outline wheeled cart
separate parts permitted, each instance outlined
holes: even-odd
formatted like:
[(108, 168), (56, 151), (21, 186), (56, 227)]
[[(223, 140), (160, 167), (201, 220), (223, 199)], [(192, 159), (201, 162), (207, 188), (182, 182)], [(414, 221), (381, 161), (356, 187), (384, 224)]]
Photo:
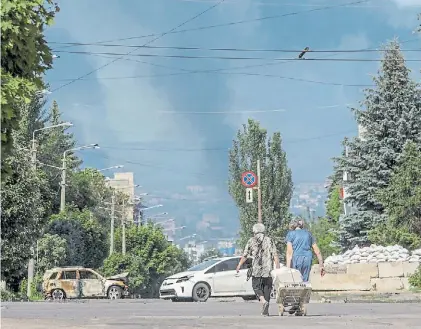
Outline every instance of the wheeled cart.
[(279, 315), (283, 316), (286, 311), (290, 314), (294, 314), (297, 316), (307, 316), (307, 305), (310, 300), (312, 289), (310, 284), (302, 283), (286, 283), (284, 284), (279, 284), (276, 290), (277, 292), (277, 303), (279, 307)]
[(276, 301), (279, 307), (279, 315), (283, 316), (285, 312), (299, 316), (305, 316), (307, 313), (307, 307), (306, 307), (310, 300), (312, 289), (310, 283), (305, 283), (303, 282), (301, 273), (296, 269), (292, 269), (282, 266), (281, 268), (272, 271), (272, 277), (276, 294)]

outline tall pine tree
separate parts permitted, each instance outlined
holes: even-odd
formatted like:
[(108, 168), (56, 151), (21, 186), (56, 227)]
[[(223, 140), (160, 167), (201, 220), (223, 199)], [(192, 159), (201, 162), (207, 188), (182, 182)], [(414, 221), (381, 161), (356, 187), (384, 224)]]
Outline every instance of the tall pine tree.
[(262, 220), (266, 227), (268, 232), (275, 240), (279, 248), (282, 246), (282, 242), (289, 219), (289, 207), (293, 189), (292, 177), (291, 170), (288, 168), (286, 154), (282, 148), (281, 136), (279, 132), (273, 134), (272, 138), (268, 138), (266, 130), (260, 127), (259, 123), (249, 118), (248, 125), (243, 125), (243, 129), (238, 131), (237, 138), (233, 143), (233, 147), (230, 151), (229, 158), (229, 192), (236, 203), (239, 211), (241, 229), (240, 234), (240, 245), (243, 247), (245, 243), (252, 233), (252, 226), (256, 223), (258, 218), (257, 205), (257, 200), (250, 204), (246, 203), (245, 196), (245, 189), (241, 182), (241, 173), (250, 170), (257, 172), (257, 160), (260, 159), (261, 167), (262, 213)]
[[(46, 173), (49, 182), (50, 188), (54, 195), (53, 202), (52, 213), (58, 212), (60, 201), (60, 179), (61, 171), (55, 168), (49, 167), (51, 166), (62, 167), (62, 162), (63, 152), (76, 147), (76, 141), (72, 133), (68, 132), (69, 127), (58, 127), (49, 129), (39, 133), (37, 138), (39, 145), (37, 153), (37, 159), (42, 163), (50, 166), (48, 166), (42, 166), (42, 170)], [(51, 126), (63, 123), (62, 116), (58, 104), (54, 100), (52, 105), (48, 112), (47, 117), (48, 122), (45, 124)], [(81, 164), (81, 160), (73, 153), (69, 153), (66, 158), (66, 161), (69, 174)], [(68, 180), (70, 184), (71, 180), (69, 176)]]
[(345, 248), (368, 243), (367, 233), (379, 223), (384, 221), (383, 207), (377, 198), (378, 191), (388, 185), (392, 174), (395, 168), (400, 162), (405, 142), (410, 140), (419, 145), (421, 141), (421, 106), (419, 86), (410, 77), (410, 70), (406, 67), (404, 58), (397, 41), (392, 41), (385, 48), (384, 56), (378, 76), (374, 78), (375, 88), (365, 90), (365, 100), (361, 102), (361, 109), (353, 109), (358, 124), (364, 128), (364, 138), (356, 138), (343, 142), (349, 151), (348, 155), (336, 159), (341, 172), (346, 171), (352, 180), (345, 182), (349, 195), (346, 200), (359, 210), (345, 217), (341, 224), (341, 244)]

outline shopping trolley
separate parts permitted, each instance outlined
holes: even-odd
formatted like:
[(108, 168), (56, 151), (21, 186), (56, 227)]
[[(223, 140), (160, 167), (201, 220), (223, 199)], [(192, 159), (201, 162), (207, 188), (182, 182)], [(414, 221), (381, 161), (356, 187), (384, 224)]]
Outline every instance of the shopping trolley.
[(279, 315), (283, 316), (285, 312), (299, 316), (303, 316), (307, 315), (307, 305), (310, 300), (312, 289), (311, 284), (303, 282), (301, 274), (298, 270), (283, 267), (272, 271), (272, 276), (276, 293), (276, 299), (279, 309)]

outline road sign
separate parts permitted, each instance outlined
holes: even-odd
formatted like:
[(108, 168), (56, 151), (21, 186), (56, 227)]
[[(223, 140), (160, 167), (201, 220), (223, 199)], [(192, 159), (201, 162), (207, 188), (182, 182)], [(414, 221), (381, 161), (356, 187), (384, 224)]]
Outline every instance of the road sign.
[(253, 188), (246, 188), (246, 203), (252, 203), (253, 201)]
[(241, 181), (242, 185), (248, 188), (250, 188), (254, 187), (257, 183), (257, 176), (254, 172), (250, 171), (246, 171), (248, 172), (244, 172), (241, 177)]

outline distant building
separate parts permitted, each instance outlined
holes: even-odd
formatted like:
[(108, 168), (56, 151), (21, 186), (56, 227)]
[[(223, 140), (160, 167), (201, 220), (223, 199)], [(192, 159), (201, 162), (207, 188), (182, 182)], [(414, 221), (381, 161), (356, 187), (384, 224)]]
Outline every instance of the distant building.
[(134, 181), (134, 176), (133, 172), (127, 172), (125, 173), (115, 173), (113, 178), (107, 179), (108, 186), (115, 188), (117, 192), (123, 193), (127, 195), (130, 202), (124, 205), (124, 208), (120, 208), (124, 214), (119, 214), (124, 216), (125, 220), (129, 222), (133, 222), (134, 218), (134, 205), (132, 202), (135, 196)]
[(192, 240), (185, 245), (183, 249), (186, 253), (191, 261), (196, 264), (199, 262), (200, 258), (204, 253), (206, 249), (204, 243), (201, 243), (197, 244), (196, 241)]
[(217, 248), (222, 255), (225, 256), (233, 256), (235, 253), (236, 248), (235, 247), (234, 242), (229, 240), (228, 241), (224, 240), (225, 241), (219, 241), (217, 245)]

